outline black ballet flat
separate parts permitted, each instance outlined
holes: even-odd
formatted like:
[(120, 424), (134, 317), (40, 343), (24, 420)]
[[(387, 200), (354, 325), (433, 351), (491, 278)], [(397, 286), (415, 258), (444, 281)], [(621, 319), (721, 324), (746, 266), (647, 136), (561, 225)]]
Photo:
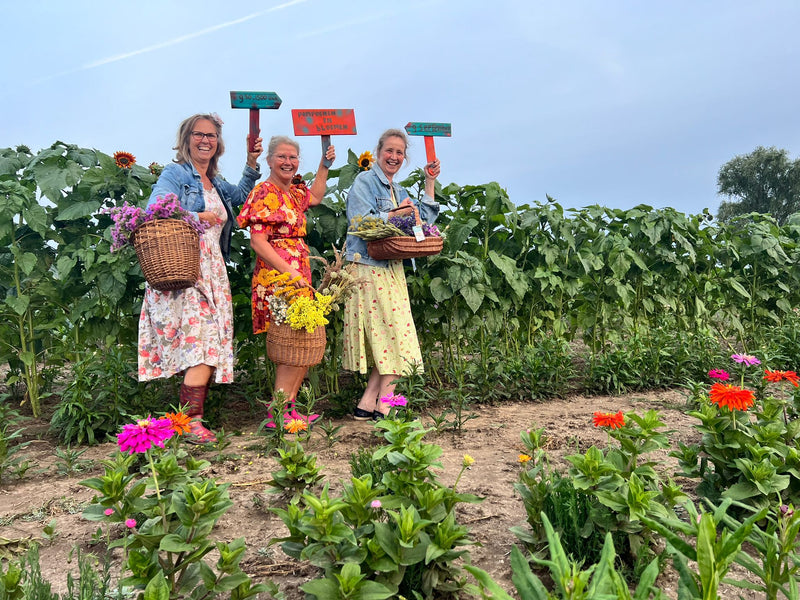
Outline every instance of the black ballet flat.
[(360, 421), (365, 421), (369, 420), (374, 419), (374, 412), (365, 410), (358, 407), (353, 409), (353, 419)]

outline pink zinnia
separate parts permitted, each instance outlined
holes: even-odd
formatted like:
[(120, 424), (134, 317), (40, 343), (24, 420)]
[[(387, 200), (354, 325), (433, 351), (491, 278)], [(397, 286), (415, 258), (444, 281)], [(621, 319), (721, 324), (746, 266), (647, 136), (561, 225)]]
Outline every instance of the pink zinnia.
[(404, 396), (400, 395), (388, 395), (381, 398), (380, 400), (382, 403), (387, 404), (391, 407), (407, 406), (407, 400)]
[(713, 379), (718, 379), (722, 381), (727, 381), (730, 377), (729, 373), (724, 370), (720, 369), (712, 369), (708, 372), (708, 376)]
[(730, 357), (737, 363), (742, 363), (751, 366), (761, 364), (761, 361), (752, 355), (744, 354), (734, 354)]
[(130, 530), (136, 527), (136, 520), (132, 518), (130, 518), (125, 521), (126, 528), (127, 526)]
[(377, 509), (377, 508), (381, 508), (382, 505), (380, 501), (376, 499), (371, 502), (371, 507)]
[(110, 516), (114, 514), (114, 510), (111, 508), (107, 508), (104, 512), (105, 516)]
[(153, 446), (164, 447), (164, 442), (170, 438), (175, 433), (173, 428), (172, 423), (169, 419), (153, 419), (149, 417), (140, 420), (133, 424), (124, 425), (122, 432), (118, 434), (118, 445), (121, 452), (136, 453), (142, 453), (147, 451)]

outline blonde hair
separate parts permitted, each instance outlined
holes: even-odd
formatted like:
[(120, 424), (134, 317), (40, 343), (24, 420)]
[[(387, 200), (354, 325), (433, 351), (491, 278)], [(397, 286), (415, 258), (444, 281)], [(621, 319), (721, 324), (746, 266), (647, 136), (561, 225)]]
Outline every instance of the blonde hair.
[(176, 150), (176, 156), (173, 162), (183, 164), (191, 162), (190, 145), (191, 134), (198, 120), (206, 120), (213, 124), (215, 128), (217, 136), (217, 147), (214, 156), (210, 159), (207, 171), (207, 176), (212, 180), (218, 173), (218, 165), (219, 157), (225, 152), (225, 146), (221, 134), (221, 128), (222, 124), (218, 116), (206, 113), (204, 114), (196, 114), (184, 120), (179, 126), (176, 141), (176, 146), (172, 149)]
[(298, 142), (287, 136), (280, 135), (271, 137), (268, 145), (267, 154), (268, 158), (273, 156), (277, 147), (282, 144), (289, 145), (295, 148), (295, 149), (299, 157), (300, 153), (300, 147)]
[(383, 133), (379, 138), (376, 149), (376, 156), (380, 153), (388, 138), (395, 137), (401, 138), (405, 146), (404, 153), (404, 161), (408, 160), (408, 149), (409, 141), (407, 135), (402, 129), (390, 128), (383, 132)]

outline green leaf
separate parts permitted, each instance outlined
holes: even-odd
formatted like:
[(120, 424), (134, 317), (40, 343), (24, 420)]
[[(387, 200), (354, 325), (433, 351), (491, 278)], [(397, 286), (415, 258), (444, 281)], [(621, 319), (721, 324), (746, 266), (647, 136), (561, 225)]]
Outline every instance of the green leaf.
[(5, 303), (12, 308), (13, 311), (19, 315), (23, 315), (27, 311), (30, 301), (30, 297), (26, 295), (18, 296), (9, 296), (5, 298)]
[(195, 545), (187, 542), (180, 536), (176, 534), (169, 534), (163, 537), (159, 545), (159, 549), (162, 551), (176, 553), (194, 551)]
[(16, 257), (16, 262), (17, 264), (25, 275), (28, 276), (32, 273), (36, 266), (38, 259), (35, 254), (26, 252)]
[(163, 571), (159, 570), (157, 574), (150, 580), (145, 589), (143, 600), (169, 600), (170, 593)]
[(22, 210), (23, 217), (28, 226), (42, 237), (46, 237), (48, 232), (47, 214), (44, 208), (38, 204), (34, 204)]
[(86, 217), (90, 217), (95, 214), (102, 204), (100, 201), (82, 201), (71, 204), (64, 209), (59, 211), (54, 220), (63, 221), (73, 220)]
[(460, 293), (473, 313), (477, 313), (478, 309), (479, 309), (484, 298), (484, 294), (480, 293), (475, 287), (462, 287)]

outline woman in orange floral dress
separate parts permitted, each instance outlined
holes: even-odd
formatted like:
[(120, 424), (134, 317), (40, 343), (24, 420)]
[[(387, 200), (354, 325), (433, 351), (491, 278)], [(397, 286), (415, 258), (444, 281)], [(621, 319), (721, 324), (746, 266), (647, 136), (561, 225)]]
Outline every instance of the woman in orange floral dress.
[[(321, 161), (314, 181), (309, 188), (296, 175), (299, 165), (299, 143), (285, 136), (275, 136), (270, 139), (266, 161), (271, 171), (268, 179), (254, 188), (247, 199), (237, 219), (240, 227), (250, 227), (251, 245), (257, 256), (252, 282), (252, 316), (254, 333), (258, 334), (267, 332), (270, 322), (270, 313), (267, 300), (274, 290), (257, 283), (260, 272), (274, 270), (289, 274), (293, 278), (301, 275), (300, 286), (311, 287), (311, 275), (308, 248), (305, 241), (306, 229), (306, 209), (322, 202), (327, 186), (328, 167), (335, 158), (335, 149), (330, 145)], [(312, 421), (320, 415), (300, 416), (294, 408), (295, 399), (308, 368), (277, 364), (274, 391), (281, 391), (289, 404), (284, 419), (299, 418)]]

